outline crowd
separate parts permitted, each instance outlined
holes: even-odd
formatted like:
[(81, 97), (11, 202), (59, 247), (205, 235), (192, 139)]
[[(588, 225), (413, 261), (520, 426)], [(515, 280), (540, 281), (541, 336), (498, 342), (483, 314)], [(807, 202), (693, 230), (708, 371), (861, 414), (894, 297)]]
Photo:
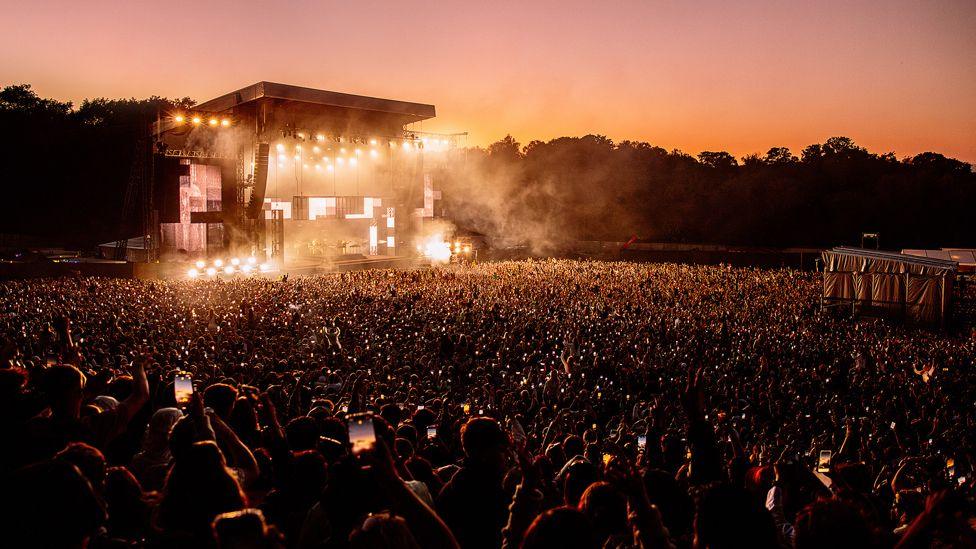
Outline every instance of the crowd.
[[(88, 278), (7, 281), (0, 284), (0, 470), (3, 506), (0, 538), (4, 547), (488, 548), (975, 547), (973, 470), (976, 429), (976, 342), (873, 320), (855, 320), (819, 307), (819, 275), (789, 270), (546, 260), (445, 267), (411, 271), (369, 271), (275, 280), (148, 281)], [(177, 400), (176, 375), (192, 378), (193, 394)], [(362, 421), (375, 439), (356, 451)], [(348, 417), (358, 418), (352, 438)]]

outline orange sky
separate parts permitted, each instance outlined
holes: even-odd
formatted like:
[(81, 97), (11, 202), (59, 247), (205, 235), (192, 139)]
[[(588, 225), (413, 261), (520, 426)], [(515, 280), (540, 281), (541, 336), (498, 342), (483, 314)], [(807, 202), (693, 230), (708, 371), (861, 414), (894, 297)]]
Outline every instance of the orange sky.
[(469, 144), (486, 144), (511, 133), (522, 141), (599, 132), (615, 140), (636, 139), (692, 153), (725, 149), (739, 156), (781, 145), (794, 149), (843, 134), (876, 152), (894, 151), (900, 156), (931, 150), (976, 163), (976, 1), (947, 2), (701, 2), (504, 2), (237, 1), (47, 0), (38, 3), (3, 0), (0, 33), (0, 83), (32, 83), (40, 95), (77, 101), (89, 96), (190, 96), (199, 101), (262, 80), (436, 104), (439, 117), (424, 124), (424, 131), (470, 131)]

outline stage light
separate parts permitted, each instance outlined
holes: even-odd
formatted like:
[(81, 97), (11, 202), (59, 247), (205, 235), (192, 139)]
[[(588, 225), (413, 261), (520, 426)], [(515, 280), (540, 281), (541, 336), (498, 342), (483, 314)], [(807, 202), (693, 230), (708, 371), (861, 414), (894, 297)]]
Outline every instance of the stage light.
[(340, 153), (344, 155), (346, 154), (346, 150), (343, 146), (343, 148), (340, 148)]
[(351, 158), (349, 161), (351, 166), (352, 164), (353, 166), (357, 165), (357, 158)]
[(240, 263), (240, 259), (235, 257), (231, 259), (231, 264), (235, 266), (239, 265)]
[(279, 151), (279, 152), (284, 150), (284, 145), (280, 143), (279, 142), (276, 146), (276, 150)]
[(267, 263), (262, 263), (259, 267), (260, 271), (265, 272), (270, 271), (271, 269), (271, 265)]
[(210, 126), (215, 126), (218, 124), (218, 120), (215, 118), (210, 118), (208, 122)]
[(332, 164), (329, 164), (327, 167), (327, 171), (332, 172), (334, 171), (334, 168)]
[(215, 276), (217, 272), (216, 268), (210, 267), (206, 269), (206, 274), (209, 276)]
[(410, 150), (410, 146), (409, 142), (405, 141), (404, 141), (402, 145), (402, 148), (405, 150)]
[(303, 164), (303, 169), (308, 169), (308, 164)]
[(182, 115), (175, 115), (174, 117), (174, 121), (177, 123), (182, 123), (186, 120), (185, 119)]
[(221, 124), (223, 127), (227, 127), (230, 126), (230, 120), (225, 118), (221, 120)]
[(300, 156), (299, 154), (295, 154), (293, 157), (296, 161), (300, 160)]
[(235, 268), (231, 265), (229, 265), (224, 268), (224, 273), (228, 274), (229, 275), (233, 274), (235, 272)]
[(321, 171), (321, 165), (319, 164), (315, 164), (315, 170), (317, 171)]
[(304, 140), (305, 138), (305, 134), (300, 132), (296, 134), (296, 138)]
[(377, 145), (377, 141), (374, 137), (374, 139), (370, 139), (369, 143), (371, 144), (369, 145), (375, 146)]
[(246, 264), (241, 267), (242, 272), (246, 273), (245, 274), (249, 273), (253, 270), (253, 266), (248, 264)]
[(355, 155), (358, 156), (361, 154), (361, 150), (357, 148), (356, 150), (355, 148)]
[(340, 165), (341, 165), (344, 163), (344, 159), (341, 157), (340, 157), (336, 159), (336, 163)]
[(378, 157), (378, 152), (374, 149), (373, 148), (370, 152), (371, 157), (375, 158)]
[(199, 269), (200, 269), (204, 268), (206, 264), (205, 261), (201, 260), (199, 260), (195, 262), (196, 267)]
[(256, 263), (256, 258), (253, 256), (251, 256), (247, 258), (247, 262), (252, 265)]
[(471, 252), (471, 246), (469, 245), (465, 245), (463, 249), (464, 253), (466, 253), (466, 254)]
[(323, 134), (319, 134), (317, 135), (316, 136), (316, 140), (320, 142), (325, 140), (325, 136)]
[(213, 264), (214, 266), (219, 268), (223, 266), (224, 265), (224, 261), (222, 259), (218, 258), (213, 261)]
[(300, 145), (296, 145), (295, 148), (296, 151), (302, 151), (302, 146)]
[(198, 116), (194, 116), (192, 119), (192, 123), (196, 125), (199, 125), (202, 121), (200, 117)]
[(316, 146), (313, 147), (313, 152), (316, 153), (320, 153), (321, 150), (320, 147)]
[(195, 268), (192, 268), (188, 270), (187, 275), (189, 278), (195, 278), (199, 275), (199, 271)]

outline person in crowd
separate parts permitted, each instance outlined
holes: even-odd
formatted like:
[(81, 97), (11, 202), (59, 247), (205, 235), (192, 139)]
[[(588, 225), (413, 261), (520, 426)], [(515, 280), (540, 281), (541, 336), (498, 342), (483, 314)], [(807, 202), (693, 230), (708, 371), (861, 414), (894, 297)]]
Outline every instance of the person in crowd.
[[(868, 319), (855, 320), (819, 305), (819, 277), (793, 270), (548, 259), (343, 273), (275, 280), (244, 276), (227, 280), (167, 281), (71, 278), (0, 282), (0, 479), (5, 547), (398, 548), (596, 547), (641, 548), (973, 547), (976, 485), (976, 339)], [(368, 416), (373, 431), (351, 437), (347, 420), (352, 413)], [(192, 396), (176, 401), (175, 375), (192, 379)]]

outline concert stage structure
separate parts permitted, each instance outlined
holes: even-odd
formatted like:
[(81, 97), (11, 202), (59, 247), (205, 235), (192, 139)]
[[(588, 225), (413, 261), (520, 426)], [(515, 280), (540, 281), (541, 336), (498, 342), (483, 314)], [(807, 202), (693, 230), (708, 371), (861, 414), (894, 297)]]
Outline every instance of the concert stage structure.
[[(186, 111), (161, 114), (145, 144), (147, 154), (134, 165), (124, 209), (134, 218), (140, 205), (144, 255), (147, 261), (172, 258), (191, 260), (221, 256), (255, 257), (282, 265), (287, 260), (362, 257), (368, 259), (414, 255), (413, 235), (439, 211), (437, 173), (459, 158), (466, 134), (437, 134), (420, 131), (423, 121), (435, 117), (434, 105), (354, 95), (269, 82), (260, 82), (204, 102)], [(125, 258), (129, 240), (116, 245), (115, 258)]]

